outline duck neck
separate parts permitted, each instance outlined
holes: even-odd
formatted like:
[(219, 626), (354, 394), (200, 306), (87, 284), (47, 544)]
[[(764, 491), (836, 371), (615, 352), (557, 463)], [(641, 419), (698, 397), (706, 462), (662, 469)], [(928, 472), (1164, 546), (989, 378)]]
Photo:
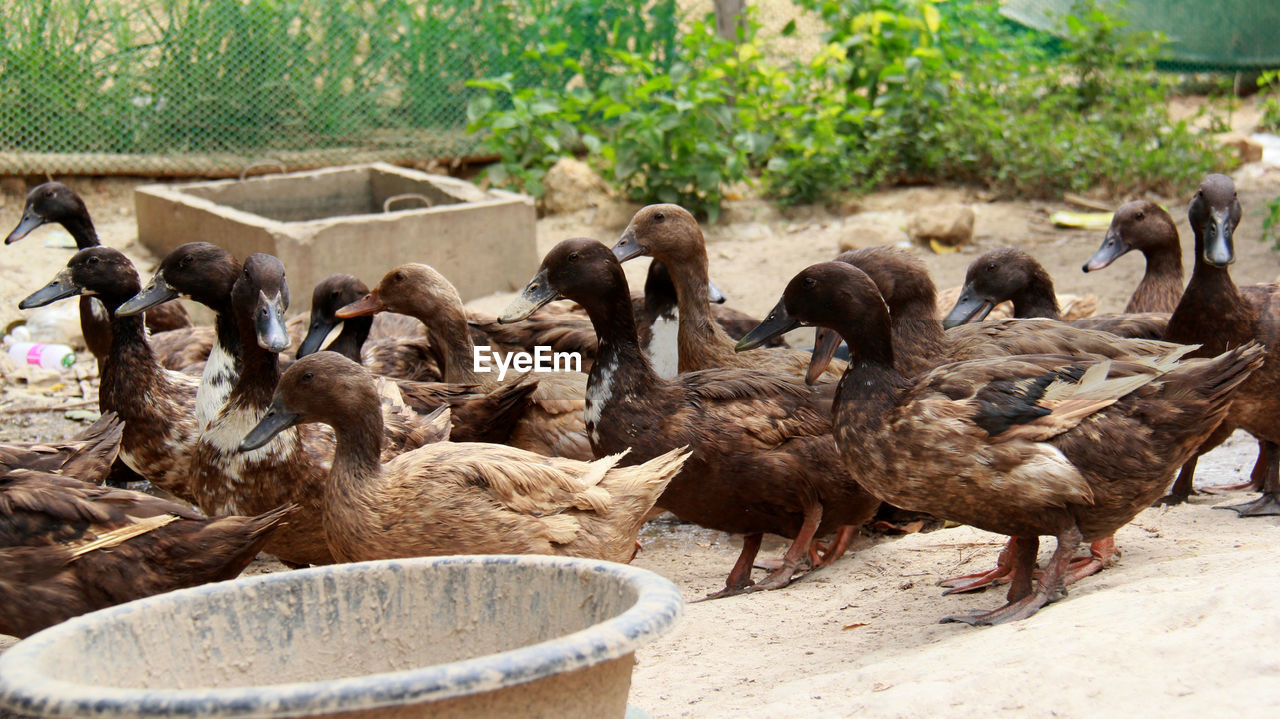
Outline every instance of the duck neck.
[[(1143, 250), (1146, 263), (1144, 275), (1126, 307), (1125, 312), (1172, 312), (1176, 307), (1183, 290), (1183, 269), (1181, 253), (1175, 240), (1173, 247), (1162, 247)], [(1176, 241), (1176, 229), (1171, 228), (1174, 235)]]
[(384, 433), (383, 422), (377, 398), (372, 396), (373, 407), (365, 406), (360, 411), (343, 414), (342, 421), (332, 425), (337, 440), (331, 472), (331, 480), (326, 493), (330, 503), (336, 503), (344, 507), (349, 506), (353, 498), (372, 491), (382, 476), (380, 453)]
[(1169, 321), (1165, 336), (1166, 341), (1202, 345), (1194, 356), (1211, 356), (1253, 337), (1255, 313), (1242, 297), (1227, 268), (1208, 264), (1203, 258), (1203, 240), (1197, 229), (1195, 240), (1195, 264), (1191, 278)]
[(240, 333), (228, 299), (224, 302), (213, 303), (208, 305), (215, 313), (214, 325), (215, 329), (215, 341), (227, 355), (239, 361), (242, 353)]
[(1015, 294), (1010, 299), (1013, 305), (1013, 313), (1015, 318), (1046, 318), (1056, 320), (1060, 318), (1060, 309), (1057, 303), (1055, 291), (1051, 279), (1043, 268), (1035, 267), (1031, 273), (1029, 281)]
[(711, 316), (708, 288), (708, 265), (706, 253), (699, 251), (677, 261), (663, 260), (670, 273), (677, 294), (678, 320), (677, 338), (679, 371), (683, 372), (724, 365), (724, 356), (732, 355), (734, 342)]
[(82, 214), (78, 213), (68, 216), (59, 222), (75, 240), (78, 250), (82, 250), (101, 245), (90, 217), (87, 212)]
[(227, 403), (235, 402), (255, 408), (266, 408), (270, 403), (281, 374), (279, 367), (278, 353), (267, 350), (259, 345), (252, 321), (240, 322), (238, 342), (241, 348), (241, 371)]
[(899, 370), (909, 375), (918, 374), (936, 365), (937, 358), (945, 354), (945, 332), (937, 316), (936, 292), (930, 292), (925, 296), (894, 303), (890, 308), (891, 338), (894, 360)]
[(627, 392), (639, 392), (658, 383), (659, 379), (640, 347), (636, 323), (629, 295), (624, 282), (610, 290), (606, 295), (584, 298), (580, 302), (591, 320), (598, 342), (596, 357), (588, 378), (588, 396), (590, 400), (592, 387), (599, 387), (602, 382), (625, 382), (628, 386)]
[(81, 296), (79, 302), (79, 311), (82, 334), (87, 348), (94, 357), (99, 360), (99, 369), (110, 352), (113, 337), (110, 316), (98, 298), (90, 296)]
[(474, 370), (474, 345), (468, 327), (465, 311), (459, 303), (449, 303), (437, 313), (417, 313), (413, 315), (428, 328), (431, 344), (439, 349), (436, 358), (441, 365), (441, 369), (445, 382), (465, 384), (482, 384), (482, 378)]
[(843, 432), (853, 431), (854, 436), (869, 435), (883, 424), (886, 413), (907, 381), (906, 376), (894, 366), (894, 351), (889, 319), (886, 315), (883, 320), (866, 324), (856, 329), (847, 327), (837, 329), (850, 346), (850, 362), (840, 382), (834, 411)]
[(150, 408), (148, 397), (167, 382), (146, 338), (145, 322), (141, 314), (122, 317), (116, 315), (116, 310), (128, 297), (109, 298), (104, 296), (102, 301), (111, 326), (111, 343), (103, 366), (99, 404), (102, 411), (115, 411), (128, 421), (138, 408)]
[(362, 363), (362, 349), (371, 329), (373, 317), (358, 317), (343, 321), (342, 329), (337, 338), (324, 349), (336, 352), (357, 363)]

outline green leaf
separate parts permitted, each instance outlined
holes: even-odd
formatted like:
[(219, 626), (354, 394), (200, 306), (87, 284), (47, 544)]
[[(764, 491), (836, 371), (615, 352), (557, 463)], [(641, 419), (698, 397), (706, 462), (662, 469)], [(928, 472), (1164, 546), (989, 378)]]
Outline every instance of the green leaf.
[(496, 130), (506, 130), (514, 128), (518, 125), (517, 119), (513, 116), (509, 114), (504, 114), (496, 118), (491, 127)]

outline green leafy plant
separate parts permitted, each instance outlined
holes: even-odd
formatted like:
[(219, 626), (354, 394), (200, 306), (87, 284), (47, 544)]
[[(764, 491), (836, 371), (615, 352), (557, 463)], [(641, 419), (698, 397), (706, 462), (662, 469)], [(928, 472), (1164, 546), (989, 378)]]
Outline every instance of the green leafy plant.
[(1259, 87), (1269, 89), (1260, 103), (1261, 116), (1259, 125), (1262, 129), (1272, 132), (1280, 132), (1280, 70), (1272, 70), (1261, 73), (1258, 82)]
[(1270, 240), (1276, 249), (1280, 249), (1280, 197), (1275, 197), (1267, 203), (1267, 214), (1264, 218), (1262, 224), (1262, 237), (1263, 241)]

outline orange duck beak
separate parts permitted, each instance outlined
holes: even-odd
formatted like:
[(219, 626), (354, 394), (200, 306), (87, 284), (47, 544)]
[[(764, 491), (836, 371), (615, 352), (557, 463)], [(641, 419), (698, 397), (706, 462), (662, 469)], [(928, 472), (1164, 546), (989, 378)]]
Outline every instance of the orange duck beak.
[(377, 289), (373, 289), (368, 295), (337, 310), (334, 315), (340, 319), (347, 319), (365, 316), (370, 316), (389, 309), (379, 298)]

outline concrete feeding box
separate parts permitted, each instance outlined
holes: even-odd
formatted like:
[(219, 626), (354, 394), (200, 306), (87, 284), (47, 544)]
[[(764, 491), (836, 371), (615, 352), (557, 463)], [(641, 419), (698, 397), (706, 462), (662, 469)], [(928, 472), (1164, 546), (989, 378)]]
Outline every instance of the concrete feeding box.
[(219, 245), (242, 259), (255, 251), (276, 255), (286, 266), (293, 310), (308, 310), (313, 286), (333, 272), (351, 273), (373, 287), (390, 268), (409, 262), (427, 263), (449, 278), (464, 299), (521, 288), (538, 268), (535, 234), (536, 211), (530, 197), (495, 189), (483, 190), (463, 180), (378, 163), (268, 176), (178, 185), (144, 185), (134, 192), (140, 242), (162, 257), (186, 242), (205, 241)]

